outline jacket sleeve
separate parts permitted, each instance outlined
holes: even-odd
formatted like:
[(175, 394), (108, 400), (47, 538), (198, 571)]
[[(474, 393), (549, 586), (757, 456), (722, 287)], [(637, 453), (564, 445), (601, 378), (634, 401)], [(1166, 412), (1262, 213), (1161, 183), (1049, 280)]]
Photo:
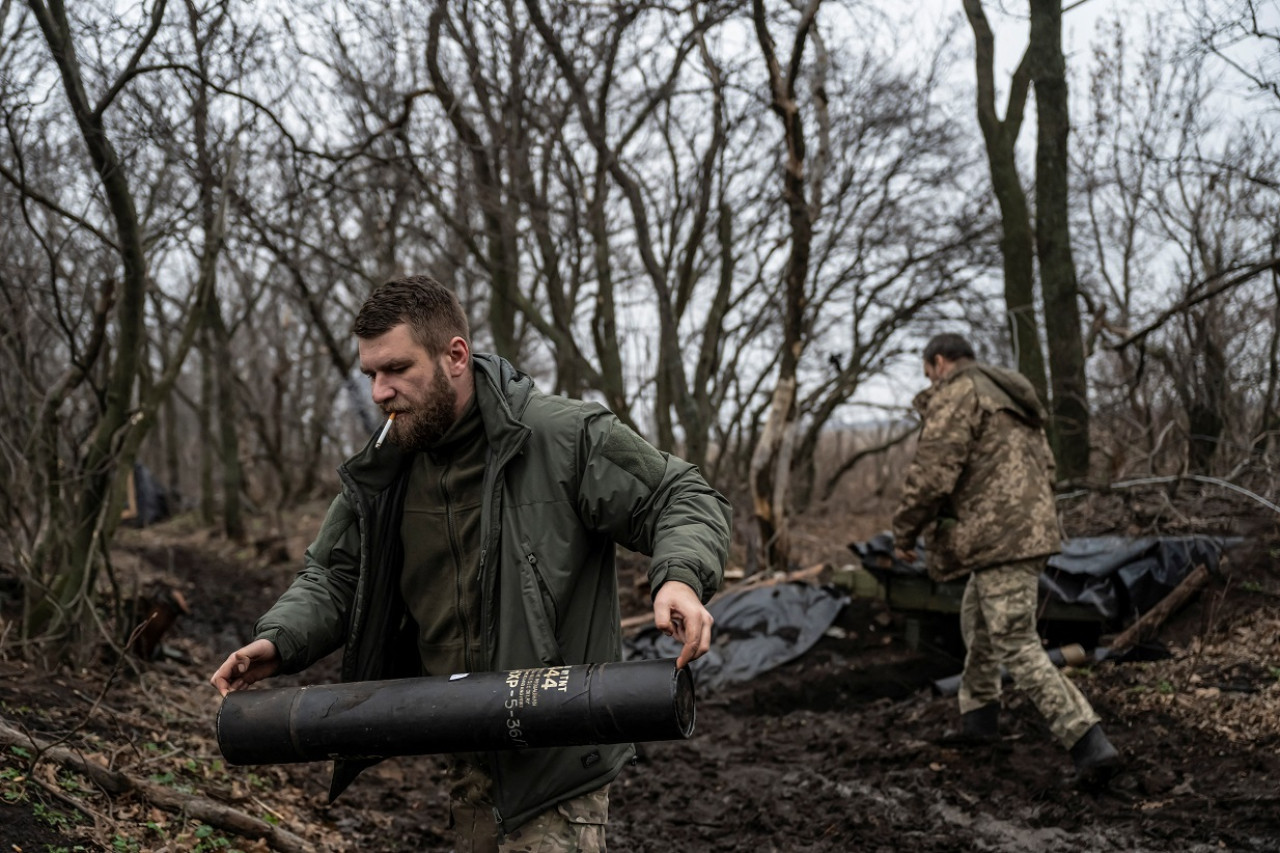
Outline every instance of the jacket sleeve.
[(947, 505), (966, 466), (980, 424), (981, 414), (969, 380), (961, 378), (946, 385), (930, 398), (923, 419), (923, 425), (915, 455), (907, 471), (901, 498), (892, 523), (895, 544), (904, 549), (911, 549), (926, 526), (947, 511)]
[(345, 640), (351, 613), (359, 567), (360, 544), (356, 515), (342, 495), (331, 504), (318, 536), (305, 553), (304, 566), (290, 586), (254, 627), (255, 637), (269, 639), (275, 644), (281, 657), (281, 674), (299, 672), (339, 648)]
[(607, 533), (625, 547), (651, 556), (649, 579), (654, 592), (667, 580), (677, 580), (690, 585), (705, 603), (719, 587), (728, 555), (732, 515), (729, 502), (708, 484), (694, 465), (658, 450), (603, 408), (587, 414), (580, 439), (578, 513), (588, 527)]

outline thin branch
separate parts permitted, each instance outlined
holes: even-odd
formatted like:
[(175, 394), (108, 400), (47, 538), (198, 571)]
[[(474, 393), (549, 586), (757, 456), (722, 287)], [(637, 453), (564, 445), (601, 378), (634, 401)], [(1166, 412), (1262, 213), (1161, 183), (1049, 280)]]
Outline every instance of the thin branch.
[(93, 108), (92, 117), (95, 122), (100, 121), (105, 111), (123, 89), (128, 82), (141, 73), (139, 63), (158, 33), (163, 17), (167, 0), (157, 0), (152, 10), (150, 23), (147, 31), (135, 49), (124, 70)]
[(113, 250), (118, 251), (118, 244), (108, 235), (82, 217), (65, 209), (49, 198), (30, 187), (24, 179), (14, 173), (4, 166), (0, 164), (0, 175), (24, 196), (32, 201), (54, 213), (86, 229)]
[(840, 464), (827, 480), (823, 492), (824, 500), (830, 498), (840, 480), (859, 462), (868, 457), (883, 453), (904, 442), (919, 431), (919, 424), (912, 424), (909, 428), (877, 445), (861, 449)]
[(1239, 274), (1221, 281), (1215, 286), (1200, 290), (1215, 281), (1221, 279), (1221, 274), (1213, 276), (1191, 287), (1191, 295), (1162, 312), (1159, 316), (1145, 327), (1107, 348), (1117, 352), (1143, 340), (1170, 320), (1197, 305), (1209, 300), (1270, 270), (1280, 271), (1280, 257), (1275, 257), (1246, 268)]

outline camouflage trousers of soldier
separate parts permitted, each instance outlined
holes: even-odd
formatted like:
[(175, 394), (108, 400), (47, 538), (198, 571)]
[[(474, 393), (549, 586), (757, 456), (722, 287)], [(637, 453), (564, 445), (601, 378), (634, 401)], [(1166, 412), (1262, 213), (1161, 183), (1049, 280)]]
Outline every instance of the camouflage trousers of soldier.
[(1036, 630), (1038, 579), (1045, 564), (1044, 558), (982, 570), (971, 575), (962, 598), (960, 618), (962, 632), (967, 651), (959, 695), (960, 712), (965, 713), (1000, 700), (1002, 685), (1002, 666), (1008, 671), (1015, 686), (1026, 692), (1049, 725), (1053, 736), (1068, 749), (1101, 719), (1073, 682), (1050, 661)]
[(575, 798), (560, 803), (536, 816), (512, 832), (502, 836), (498, 833), (491, 794), (491, 781), (487, 773), (474, 765), (459, 762), (450, 767), (450, 823), (455, 835), (455, 853), (606, 853), (605, 828), (608, 816), (608, 785)]

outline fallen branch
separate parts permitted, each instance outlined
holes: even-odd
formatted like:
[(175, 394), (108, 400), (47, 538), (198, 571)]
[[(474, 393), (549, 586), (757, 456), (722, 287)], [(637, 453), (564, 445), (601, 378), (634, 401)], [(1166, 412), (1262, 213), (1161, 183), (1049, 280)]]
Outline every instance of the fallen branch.
[(768, 575), (759, 575), (734, 586), (725, 589), (713, 597), (713, 601), (728, 594), (761, 587), (775, 586), (783, 583), (808, 580), (818, 577), (825, 570), (830, 566), (826, 563), (820, 563), (813, 566), (791, 572)]
[[(751, 589), (772, 586), (788, 582), (809, 580), (817, 577), (830, 566), (826, 563), (820, 563), (813, 566), (788, 573), (781, 573), (770, 575), (758, 575), (749, 580), (725, 588), (716, 593), (709, 601), (713, 602), (727, 595)], [(624, 632), (645, 628), (653, 624), (653, 615), (649, 613), (623, 618), (619, 624)]]
[(27, 748), (60, 765), (83, 775), (110, 795), (115, 796), (131, 793), (160, 808), (197, 820), (221, 830), (254, 840), (265, 840), (272, 849), (281, 853), (315, 853), (315, 848), (295, 834), (205, 797), (185, 794), (163, 785), (131, 777), (124, 773), (106, 768), (64, 747), (53, 745), (26, 734), (0, 720), (0, 744)]
[(1153, 638), (1161, 625), (1191, 599), (1209, 582), (1209, 571), (1205, 565), (1199, 563), (1179, 584), (1158, 603), (1122, 632), (1110, 644), (1110, 656), (1116, 656), (1132, 648), (1142, 641)]
[(1253, 492), (1230, 481), (1208, 476), (1207, 475), (1179, 475), (1146, 477), (1077, 489), (1058, 495), (1055, 500), (1062, 501), (1084, 496), (1093, 492), (1104, 493), (1115, 490), (1145, 486), (1178, 483), (1186, 480), (1220, 486), (1245, 496), (1275, 512), (1280, 514), (1280, 506)]

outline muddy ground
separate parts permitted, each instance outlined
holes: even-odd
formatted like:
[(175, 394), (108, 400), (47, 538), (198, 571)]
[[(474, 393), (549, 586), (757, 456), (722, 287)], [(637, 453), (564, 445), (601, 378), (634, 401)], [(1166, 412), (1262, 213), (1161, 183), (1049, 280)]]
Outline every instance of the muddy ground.
[[(1104, 664), (1071, 673), (1102, 715), (1128, 765), (1109, 787), (1079, 792), (1063, 784), (1071, 763), (1028, 702), (1015, 692), (1007, 694), (1003, 741), (993, 750), (963, 750), (941, 746), (936, 738), (955, 721), (954, 700), (933, 695), (931, 681), (959, 670), (951, 649), (907, 650), (896, 619), (873, 602), (855, 601), (836, 622), (839, 628), (800, 658), (744, 684), (698, 695), (696, 732), (688, 741), (645, 744), (612, 789), (609, 848), (619, 851), (1251, 851), (1280, 850), (1280, 576), (1273, 551), (1263, 547), (1234, 562), (1161, 636), (1172, 657), (1148, 663)], [(47, 756), (33, 765), (31, 749), (7, 747), (0, 771), (0, 851), (266, 851), (270, 845), (196, 818), (202, 798), (278, 828), (277, 850), (299, 837), (319, 851), (450, 851), (441, 764), (436, 758), (393, 759), (364, 774), (333, 806), (326, 803), (327, 764), (232, 769), (221, 764), (212, 729), (219, 698), (205, 680), (218, 661), (240, 643), (256, 617), (289, 582), (308, 530), (320, 522), (317, 506), (288, 541), (241, 549), (178, 523), (122, 536), (115, 569), (144, 593), (160, 584), (181, 590), (192, 608), (166, 636), (162, 660), (124, 668), (105, 650), (102, 663), (77, 671), (41, 672), (11, 659), (0, 663), (0, 720), (146, 784), (111, 796), (92, 781)], [(279, 684), (333, 679), (335, 659)], [(628, 582), (623, 609), (633, 614), (643, 598)], [(147, 793), (158, 786), (174, 792), (168, 806)]]

